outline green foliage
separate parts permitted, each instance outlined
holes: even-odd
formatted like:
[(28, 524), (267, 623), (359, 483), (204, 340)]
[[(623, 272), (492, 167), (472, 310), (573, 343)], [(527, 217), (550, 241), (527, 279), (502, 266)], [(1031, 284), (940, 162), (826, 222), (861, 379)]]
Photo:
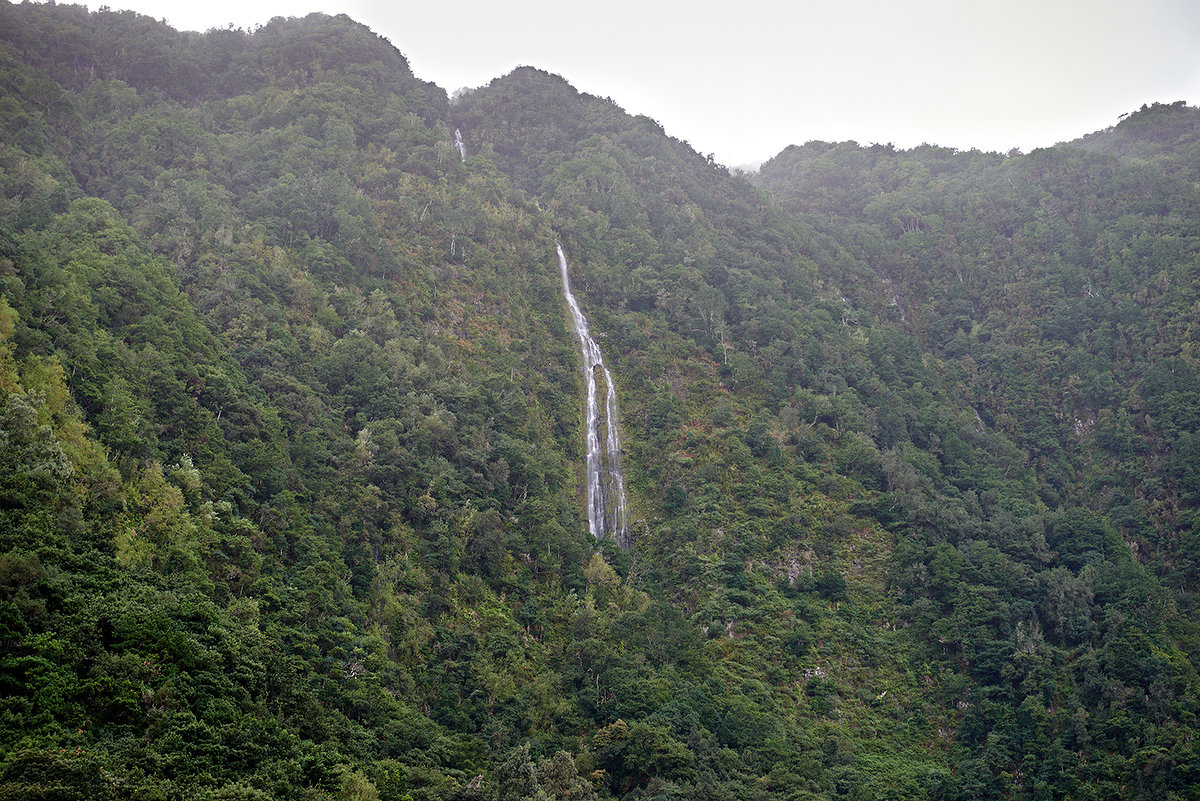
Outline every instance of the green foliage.
[[(416, 79), (394, 47), (343, 16), (273, 21), (257, 30), (182, 34), (134, 13), (0, 4), (0, 796), (19, 798), (1000, 798), (1183, 797), (1196, 782), (1197, 648), (1195, 582), (1200, 573), (1200, 354), (1195, 341), (1198, 265), (1195, 108), (1154, 105), (1073, 144), (1020, 156), (815, 142), (783, 151), (752, 182), (729, 173), (644, 119), (527, 67), (455, 99)], [(582, 515), (580, 383), (553, 254), (558, 239), (569, 252), (575, 285), (617, 381), (634, 522), (631, 550), (590, 542)], [(461, 162), (451, 140), (461, 127), (472, 157)]]

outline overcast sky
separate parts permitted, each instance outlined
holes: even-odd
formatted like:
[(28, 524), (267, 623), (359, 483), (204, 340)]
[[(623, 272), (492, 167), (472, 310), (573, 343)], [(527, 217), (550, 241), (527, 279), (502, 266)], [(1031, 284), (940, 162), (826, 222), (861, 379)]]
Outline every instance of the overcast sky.
[(462, 0), (455, 2), (376, 0), (213, 0), (185, 4), (174, 0), (106, 0), (112, 8), (130, 8), (190, 31), (232, 25), (250, 29), (276, 16), (301, 16), (309, 12), (345, 13), (388, 38), (407, 57), (416, 74), (448, 90), (482, 85), (523, 63), (560, 74), (580, 90), (611, 98), (627, 110), (655, 118), (672, 134), (731, 167), (767, 159), (789, 144), (817, 139), (889, 142), (905, 148), (926, 142), (959, 148), (1007, 151), (1055, 144), (1114, 124), (1119, 115), (1151, 102), (1200, 101), (1200, 2), (1196, 0), (1007, 0), (985, 3), (966, 0), (743, 0), (706, 12), (699, 3), (619, 0), (585, 6), (545, 0)]

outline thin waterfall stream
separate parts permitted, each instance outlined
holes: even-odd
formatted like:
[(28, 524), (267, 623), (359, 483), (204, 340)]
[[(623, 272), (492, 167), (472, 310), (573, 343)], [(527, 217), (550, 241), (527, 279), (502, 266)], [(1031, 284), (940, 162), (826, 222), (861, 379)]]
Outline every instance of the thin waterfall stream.
[(454, 144), (460, 153), (460, 161), (465, 162), (465, 146), (460, 129), (456, 127), (454, 134)]
[(570, 309), (576, 334), (580, 342), (586, 383), (586, 453), (587, 499), (589, 530), (597, 540), (610, 536), (624, 547), (627, 533), (627, 502), (621, 469), (616, 392), (611, 373), (605, 364), (599, 346), (590, 334), (587, 320), (571, 290), (567, 262), (562, 246), (557, 245), (557, 255), (562, 278), (564, 296)]

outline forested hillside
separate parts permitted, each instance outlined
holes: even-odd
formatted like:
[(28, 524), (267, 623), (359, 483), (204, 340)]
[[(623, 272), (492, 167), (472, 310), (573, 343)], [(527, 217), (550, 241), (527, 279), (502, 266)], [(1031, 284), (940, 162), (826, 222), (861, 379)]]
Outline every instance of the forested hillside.
[[(1197, 585), (1200, 569), (1200, 111), (1182, 104), (1146, 106), (1108, 130), (1023, 156), (816, 142), (784, 150), (751, 178), (730, 174), (658, 126), (530, 67), (455, 97), (415, 76), (396, 47), (345, 16), (274, 20), (253, 32), (182, 33), (130, 12), (0, 2), (0, 799), (319, 799), (1200, 799)], [(632, 524), (629, 549), (591, 540), (584, 512), (582, 378), (555, 257), (558, 242), (618, 388)]]

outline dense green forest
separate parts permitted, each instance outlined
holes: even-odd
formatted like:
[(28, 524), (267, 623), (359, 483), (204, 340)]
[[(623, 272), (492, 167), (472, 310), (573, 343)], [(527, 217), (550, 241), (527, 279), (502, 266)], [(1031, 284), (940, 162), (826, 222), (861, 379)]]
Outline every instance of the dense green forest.
[[(258, 29), (181, 33), (136, 13), (0, 1), (0, 799), (697, 799), (929, 799), (1200, 799), (1200, 111), (1183, 103), (1146, 105), (1104, 131), (1024, 155), (818, 142), (787, 148), (751, 176), (732, 174), (658, 126), (530, 67), (454, 97), (416, 77), (394, 45), (344, 16), (273, 20)], [(632, 525), (628, 549), (590, 539), (584, 511), (583, 378), (555, 260), (558, 242), (618, 387)]]

